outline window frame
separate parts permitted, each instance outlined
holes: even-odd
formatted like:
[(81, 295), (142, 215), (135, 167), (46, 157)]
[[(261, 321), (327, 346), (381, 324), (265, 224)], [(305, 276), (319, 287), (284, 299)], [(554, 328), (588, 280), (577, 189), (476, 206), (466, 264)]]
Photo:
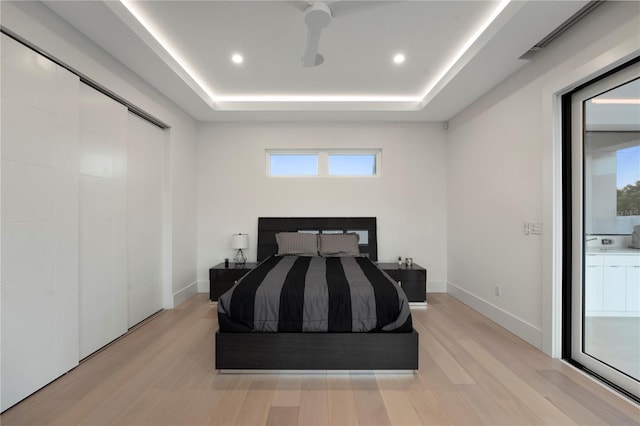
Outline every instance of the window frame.
[[(382, 176), (382, 149), (265, 149), (266, 176), (270, 178), (333, 178), (363, 178), (365, 179), (378, 178)], [(271, 154), (276, 155), (317, 155), (317, 175), (271, 175)], [(352, 175), (329, 175), (329, 157), (332, 155), (375, 155), (375, 174), (367, 175), (360, 175), (356, 174)]]

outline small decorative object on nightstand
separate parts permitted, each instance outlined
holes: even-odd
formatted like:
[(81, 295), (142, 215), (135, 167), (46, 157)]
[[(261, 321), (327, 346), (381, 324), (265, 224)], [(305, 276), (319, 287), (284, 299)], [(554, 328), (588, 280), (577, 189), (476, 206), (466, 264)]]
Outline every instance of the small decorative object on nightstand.
[(232, 248), (236, 250), (236, 254), (233, 260), (237, 265), (241, 265), (245, 264), (247, 259), (242, 250), (249, 248), (249, 239), (247, 234), (243, 234), (239, 233), (232, 236)]
[(209, 276), (210, 280), (210, 300), (217, 301), (220, 296), (227, 291), (241, 278), (249, 271), (257, 266), (257, 263), (246, 263), (242, 265), (237, 265), (232, 263), (227, 266), (226, 267), (224, 262), (210, 268)]
[(378, 263), (378, 266), (383, 270), (394, 280), (399, 283), (406, 294), (410, 302), (426, 302), (426, 285), (427, 273), (426, 269), (411, 261), (411, 267), (405, 264), (387, 263)]

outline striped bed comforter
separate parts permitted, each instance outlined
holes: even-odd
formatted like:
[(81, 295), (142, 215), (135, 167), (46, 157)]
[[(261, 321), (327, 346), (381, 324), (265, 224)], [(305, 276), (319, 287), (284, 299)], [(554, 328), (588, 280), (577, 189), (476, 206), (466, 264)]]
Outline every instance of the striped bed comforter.
[(218, 303), (218, 314), (220, 331), (235, 332), (255, 331), (262, 332), (363, 332), (376, 331), (411, 332), (412, 326), (408, 300), (403, 290), (367, 257), (325, 257), (273, 256), (264, 261), (240, 280), (227, 292), (220, 297)]

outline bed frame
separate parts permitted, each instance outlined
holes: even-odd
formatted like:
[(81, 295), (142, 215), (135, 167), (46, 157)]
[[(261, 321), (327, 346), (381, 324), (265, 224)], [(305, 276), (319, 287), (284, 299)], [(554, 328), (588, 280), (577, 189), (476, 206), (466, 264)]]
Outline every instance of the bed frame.
[[(418, 370), (418, 333), (414, 330), (410, 333), (244, 333), (216, 332), (216, 369), (227, 371), (250, 370)], [(369, 237), (359, 245), (361, 253), (369, 256), (373, 261), (377, 261), (377, 234), (375, 217), (327, 217), (323, 218), (258, 218), (258, 262), (278, 252), (274, 234), (281, 232), (314, 231), (320, 232), (351, 231), (366, 231)]]

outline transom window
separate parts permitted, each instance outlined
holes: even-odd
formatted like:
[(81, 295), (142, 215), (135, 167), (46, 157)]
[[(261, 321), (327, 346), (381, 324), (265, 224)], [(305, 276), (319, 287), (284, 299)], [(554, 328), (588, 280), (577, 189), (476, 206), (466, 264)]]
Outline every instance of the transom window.
[(300, 150), (296, 151), (288, 150), (266, 150), (266, 175), (273, 177), (376, 177), (380, 175), (381, 150)]
[(268, 155), (269, 159), (268, 169), (271, 176), (318, 176), (318, 154), (288, 153), (271, 153)]

